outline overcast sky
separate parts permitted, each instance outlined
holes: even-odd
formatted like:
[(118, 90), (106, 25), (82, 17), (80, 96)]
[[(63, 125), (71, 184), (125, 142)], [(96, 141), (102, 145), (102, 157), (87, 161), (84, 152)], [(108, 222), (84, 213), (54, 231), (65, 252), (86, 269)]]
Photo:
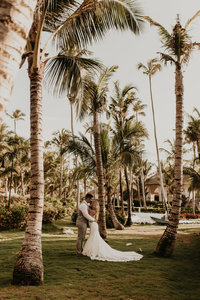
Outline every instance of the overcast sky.
[[(137, 71), (136, 65), (139, 62), (146, 64), (147, 61), (157, 56), (156, 52), (161, 51), (160, 47), (161, 45), (156, 28), (150, 27), (147, 23), (142, 34), (136, 37), (131, 33), (110, 32), (105, 39), (89, 48), (93, 51), (95, 57), (101, 59), (106, 66), (117, 65), (120, 67), (113, 77), (111, 81), (119, 80), (121, 89), (130, 82), (138, 88), (138, 94), (143, 103), (148, 105), (146, 109), (146, 117), (142, 119), (145, 123), (150, 135), (150, 137), (146, 144), (147, 148), (146, 156), (152, 161), (155, 161), (155, 149), (153, 137), (153, 127), (149, 93), (148, 78), (141, 71)], [(173, 67), (168, 66), (154, 76), (152, 80), (155, 109), (159, 147), (165, 147), (164, 140), (174, 138), (175, 116), (174, 74), (175, 75)], [(140, 0), (139, 2), (144, 11), (144, 14), (149, 16), (161, 24), (170, 32), (176, 21), (177, 14), (179, 14), (181, 23), (184, 26), (188, 19), (192, 17), (200, 8), (200, 0)], [(66, 99), (55, 99), (44, 90), (44, 131), (43, 135), (45, 140), (51, 139), (52, 132), (63, 128), (70, 129), (70, 110)], [(11, 114), (14, 110), (19, 109), (26, 113), (26, 121), (18, 121), (17, 128), (18, 134), (29, 138), (29, 81), (27, 75), (27, 67), (26, 65), (18, 72), (13, 93), (6, 110)], [(194, 107), (200, 108), (200, 51), (195, 50), (191, 57), (190, 63), (184, 70), (184, 83), (185, 89), (184, 102), (185, 112), (191, 114)], [(193, 38), (193, 41), (200, 41), (200, 16), (190, 26), (190, 34)], [(5, 121), (13, 128), (12, 121), (6, 116)], [(77, 123), (76, 130), (80, 131), (82, 125)]]

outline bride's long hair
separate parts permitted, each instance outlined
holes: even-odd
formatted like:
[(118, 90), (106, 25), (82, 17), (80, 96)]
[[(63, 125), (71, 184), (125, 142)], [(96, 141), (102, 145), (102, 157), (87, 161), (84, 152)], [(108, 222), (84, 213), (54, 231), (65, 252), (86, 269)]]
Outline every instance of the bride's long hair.
[(96, 218), (98, 221), (99, 215), (99, 202), (96, 200), (92, 200), (91, 205), (93, 211), (94, 209)]

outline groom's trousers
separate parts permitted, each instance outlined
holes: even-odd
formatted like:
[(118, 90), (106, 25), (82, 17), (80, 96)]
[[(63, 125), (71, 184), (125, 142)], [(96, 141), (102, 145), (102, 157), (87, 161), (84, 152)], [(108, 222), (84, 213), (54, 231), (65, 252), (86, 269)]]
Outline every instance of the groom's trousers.
[(87, 223), (81, 220), (77, 220), (76, 224), (78, 228), (78, 235), (76, 245), (76, 254), (79, 255), (82, 253), (83, 249), (83, 244), (87, 229)]

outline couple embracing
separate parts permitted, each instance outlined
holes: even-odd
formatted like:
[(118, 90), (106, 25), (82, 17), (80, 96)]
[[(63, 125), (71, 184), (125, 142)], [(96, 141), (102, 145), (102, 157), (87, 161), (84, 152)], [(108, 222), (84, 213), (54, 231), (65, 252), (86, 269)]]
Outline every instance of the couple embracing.
[[(99, 233), (98, 227), (99, 205), (98, 201), (93, 200), (93, 194), (87, 193), (85, 199), (80, 205), (78, 209), (78, 215), (77, 219), (76, 224), (78, 228), (78, 234), (76, 246), (76, 252), (77, 256), (87, 256), (93, 260), (110, 261), (123, 262), (139, 260), (143, 257), (142, 255), (132, 251), (130, 252), (124, 252), (116, 250), (110, 247), (101, 237)], [(90, 228), (90, 234), (88, 239), (83, 248), (83, 245), (87, 229), (88, 221)]]

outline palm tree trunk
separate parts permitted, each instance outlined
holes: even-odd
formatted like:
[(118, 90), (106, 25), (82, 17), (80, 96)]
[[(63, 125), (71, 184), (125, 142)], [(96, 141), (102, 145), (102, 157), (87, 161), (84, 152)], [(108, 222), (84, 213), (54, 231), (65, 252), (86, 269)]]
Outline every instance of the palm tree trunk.
[(12, 156), (11, 170), (10, 182), (9, 191), (8, 207), (8, 211), (10, 209), (11, 199), (11, 193), (12, 187), (13, 175), (13, 171), (14, 159)]
[[(74, 122), (73, 107), (73, 103), (71, 98), (70, 103), (71, 119), (71, 129), (73, 140), (74, 138)], [(80, 182), (81, 181), (77, 180), (77, 187), (76, 202), (76, 208), (78, 211), (78, 209), (80, 202)], [(76, 168), (78, 167), (78, 163), (77, 154), (75, 157), (75, 166)]]
[(139, 176), (136, 180), (137, 182), (137, 186), (138, 198), (140, 207), (142, 207), (141, 198), (140, 191), (140, 187)]
[(161, 165), (159, 155), (158, 143), (157, 138), (156, 127), (155, 116), (154, 107), (152, 91), (151, 76), (150, 74), (149, 76), (149, 80), (150, 94), (152, 110), (153, 122), (154, 134), (156, 149), (158, 165), (159, 171), (160, 183), (161, 187), (162, 197), (164, 200), (165, 210), (168, 214), (168, 209), (166, 196), (165, 194), (163, 181), (162, 174)]
[(109, 181), (107, 181), (107, 199), (108, 211), (110, 215), (111, 219), (115, 229), (118, 230), (123, 230), (124, 228), (124, 227), (118, 220), (115, 213), (112, 202), (111, 195), (111, 187), (109, 183)]
[(24, 196), (24, 171), (22, 171), (21, 174), (21, 195)]
[(182, 195), (182, 154), (183, 132), (183, 96), (184, 92), (183, 83), (183, 78), (182, 73), (181, 64), (177, 62), (176, 65), (175, 85), (176, 103), (176, 129), (175, 152), (175, 183), (174, 192), (171, 211), (168, 224), (166, 229), (158, 243), (155, 252), (156, 253), (163, 256), (171, 256), (174, 250), (175, 245), (180, 213), (181, 209)]
[(26, 43), (26, 39), (32, 23), (33, 17), (33, 13), (36, 6), (37, 0), (31, 0), (33, 1), (27, 0), (22, 1), (20, 0), (5, 0), (0, 2), (0, 45), (1, 43), (0, 52), (0, 127), (2, 122), (3, 116), (5, 109), (5, 103), (9, 98), (12, 91), (15, 76), (20, 64), (21, 60), (21, 56), (23, 52)]
[(61, 200), (62, 196), (63, 184), (63, 156), (61, 155), (60, 170), (60, 180), (59, 193), (59, 197)]
[(84, 195), (86, 195), (87, 185), (87, 181), (85, 177), (83, 180), (84, 191)]
[(141, 174), (141, 180), (142, 190), (143, 200), (144, 208), (147, 209), (146, 200), (145, 193), (145, 189), (144, 174), (143, 169), (142, 167)]
[(43, 153), (42, 123), (42, 87), (43, 69), (35, 69), (30, 72), (31, 63), (29, 57), (29, 68), (30, 86), (31, 96), (30, 115), (31, 117), (30, 122), (31, 138), (30, 136), (31, 154), (31, 170), (30, 193), (30, 202), (24, 241), (20, 250), (14, 270), (13, 275), (13, 284), (32, 285), (40, 285), (43, 281), (43, 265), (41, 241), (42, 218), (43, 214), (44, 190)]
[(124, 208), (123, 193), (122, 177), (122, 172), (120, 167), (120, 172), (119, 176), (120, 182), (120, 190), (121, 204), (121, 211), (123, 215), (125, 215)]
[(96, 159), (97, 176), (98, 180), (98, 198), (100, 207), (99, 216), (99, 231), (101, 236), (105, 239), (107, 236), (106, 227), (105, 208), (104, 189), (104, 183), (103, 168), (101, 151), (100, 138), (100, 130), (98, 120), (98, 114), (95, 110), (93, 113), (94, 138), (94, 140)]
[(128, 216), (126, 224), (127, 226), (131, 226), (132, 224), (132, 206), (130, 192), (130, 187), (128, 175), (127, 168), (126, 166), (124, 169), (125, 179), (126, 179), (127, 191), (127, 208)]
[(131, 168), (130, 173), (130, 198), (132, 205), (132, 209), (134, 210), (133, 195), (133, 173)]
[(8, 179), (9, 178), (5, 177), (5, 184), (4, 182), (5, 186), (5, 201), (7, 201), (7, 197), (8, 187)]

